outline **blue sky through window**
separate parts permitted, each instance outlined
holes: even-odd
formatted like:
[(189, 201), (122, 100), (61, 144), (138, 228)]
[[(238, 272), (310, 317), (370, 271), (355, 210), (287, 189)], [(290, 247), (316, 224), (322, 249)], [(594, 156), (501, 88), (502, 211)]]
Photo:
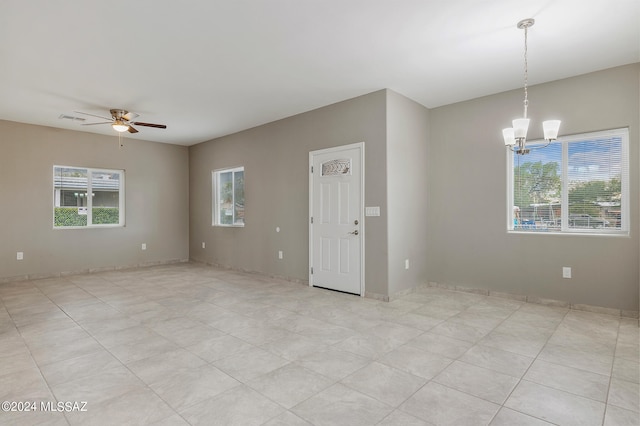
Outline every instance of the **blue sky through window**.
[(621, 161), (622, 155), (622, 140), (619, 138), (606, 138), (608, 139), (591, 140), (576, 142), (569, 144), (568, 151), (569, 152), (568, 173), (570, 182), (596, 180), (609, 180), (612, 178), (620, 178), (622, 167)]
[[(568, 176), (570, 182), (596, 180), (608, 180), (621, 177), (622, 167), (622, 141), (620, 137), (607, 138), (579, 141), (569, 143), (568, 152)], [(524, 156), (514, 155), (514, 168), (527, 162), (535, 163), (540, 161), (544, 164), (551, 162), (557, 162), (559, 174), (561, 176), (562, 164), (562, 146), (561, 142), (555, 142), (544, 148), (534, 149), (528, 154)], [(534, 148), (536, 143), (529, 145)]]

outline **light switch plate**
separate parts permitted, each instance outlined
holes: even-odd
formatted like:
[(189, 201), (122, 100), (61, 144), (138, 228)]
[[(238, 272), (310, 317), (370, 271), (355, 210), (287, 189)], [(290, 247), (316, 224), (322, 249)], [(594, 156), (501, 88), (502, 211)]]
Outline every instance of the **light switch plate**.
[(378, 206), (374, 206), (370, 207), (366, 207), (365, 210), (365, 215), (368, 216), (380, 216), (380, 207)]

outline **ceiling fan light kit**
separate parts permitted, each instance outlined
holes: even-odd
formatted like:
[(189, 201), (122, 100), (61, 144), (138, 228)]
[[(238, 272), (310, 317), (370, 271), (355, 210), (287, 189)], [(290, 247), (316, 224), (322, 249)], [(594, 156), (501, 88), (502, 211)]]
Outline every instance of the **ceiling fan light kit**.
[[(512, 127), (503, 129), (503, 137), (505, 146), (517, 154), (524, 155), (529, 153), (530, 149), (526, 147), (526, 137), (530, 121), (527, 117), (528, 103), (528, 77), (527, 42), (528, 28), (534, 25), (535, 21), (533, 18), (522, 19), (517, 25), (517, 28), (524, 30), (524, 109), (523, 118), (514, 119), (512, 122)], [(543, 148), (547, 146), (558, 137), (561, 120), (548, 120), (543, 122), (544, 139), (548, 142), (546, 145), (534, 147), (537, 148)]]
[(113, 129), (118, 132), (124, 132), (129, 130), (129, 125), (125, 124), (122, 120), (115, 120), (112, 126)]

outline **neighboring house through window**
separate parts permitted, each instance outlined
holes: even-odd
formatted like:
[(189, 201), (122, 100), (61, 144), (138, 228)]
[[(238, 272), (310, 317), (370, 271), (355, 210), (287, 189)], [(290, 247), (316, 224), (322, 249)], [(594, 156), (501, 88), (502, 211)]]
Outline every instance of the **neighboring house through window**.
[(53, 171), (54, 209), (53, 220), (54, 228), (62, 228), (124, 226), (124, 170), (115, 170), (58, 166), (54, 166)]
[(629, 234), (629, 136), (627, 128), (562, 137), (542, 149), (542, 143), (533, 142), (527, 145), (533, 148), (529, 154), (519, 155), (509, 152), (508, 159), (508, 231), (524, 232), (584, 233), (595, 234)]
[(215, 226), (244, 226), (245, 222), (244, 217), (245, 209), (244, 186), (244, 167), (217, 170), (212, 172), (213, 202), (213, 213), (212, 224)]

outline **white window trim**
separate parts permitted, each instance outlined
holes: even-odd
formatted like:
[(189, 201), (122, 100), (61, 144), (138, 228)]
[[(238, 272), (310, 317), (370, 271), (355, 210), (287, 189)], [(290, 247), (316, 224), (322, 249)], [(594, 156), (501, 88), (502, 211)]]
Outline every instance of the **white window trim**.
[[(78, 166), (54, 165), (52, 177), (55, 173), (56, 168), (70, 168), (87, 170), (87, 193), (92, 193), (92, 183), (90, 177), (92, 172), (118, 173), (120, 178), (118, 207), (119, 211), (119, 224), (91, 224), (92, 214), (87, 215), (87, 226), (55, 226), (55, 210), (56, 206), (55, 191), (53, 195), (52, 212), (52, 226), (54, 230), (63, 230), (107, 228), (119, 228), (125, 226), (125, 169), (109, 169)], [(87, 210), (91, 211), (93, 207), (93, 197), (87, 197)], [(55, 182), (52, 180), (52, 186), (55, 190)]]
[[(240, 224), (235, 223), (233, 224), (224, 224), (220, 223), (219, 210), (217, 205), (218, 191), (218, 175), (221, 173), (232, 172), (234, 173), (240, 171), (244, 173), (245, 169), (244, 166), (236, 166), (236, 167), (216, 169), (212, 171), (212, 192), (211, 190), (212, 198), (212, 226), (216, 227), (237, 228), (242, 228), (246, 225), (244, 222)], [(234, 203), (235, 201), (235, 185), (234, 187)]]
[[(561, 168), (562, 172), (561, 189), (562, 196), (561, 205), (561, 230), (530, 231), (514, 229), (513, 159), (514, 154), (511, 150), (507, 150), (507, 232), (514, 234), (539, 235), (579, 235), (630, 237), (630, 195), (629, 180), (630, 176), (629, 165), (629, 129), (625, 127), (596, 132), (588, 132), (560, 137), (553, 143), (562, 143), (562, 161)], [(595, 138), (603, 138), (617, 136), (621, 138), (622, 159), (623, 163), (621, 175), (622, 194), (621, 205), (621, 229), (573, 229), (568, 227), (569, 217), (568, 200), (569, 195), (568, 186), (568, 143)], [(527, 143), (528, 146), (544, 145), (547, 141), (541, 140), (535, 140)]]

